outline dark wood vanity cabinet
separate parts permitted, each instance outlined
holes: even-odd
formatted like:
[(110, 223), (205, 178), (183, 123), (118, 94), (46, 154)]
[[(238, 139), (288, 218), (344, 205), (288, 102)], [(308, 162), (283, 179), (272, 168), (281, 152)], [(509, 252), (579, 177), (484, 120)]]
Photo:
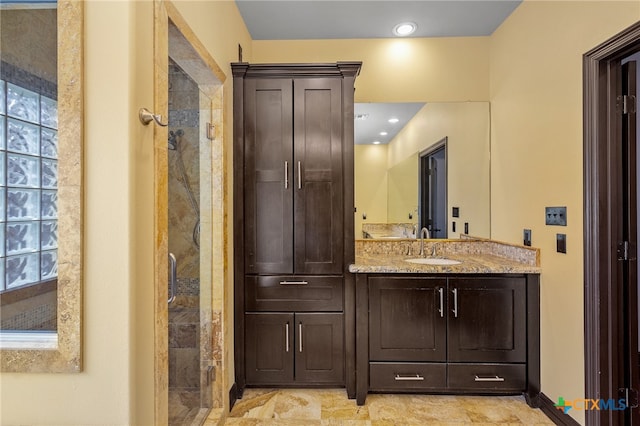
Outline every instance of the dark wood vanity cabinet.
[(343, 313), (246, 313), (246, 371), (248, 383), (269, 385), (306, 384), (326, 384), (341, 385), (344, 381), (344, 358)]
[(446, 360), (446, 344), (447, 340), (446, 321), (444, 309), (444, 295), (447, 283), (446, 279), (421, 279), (397, 277), (370, 277), (369, 282), (369, 359), (373, 361), (433, 361), (440, 362)]
[(361, 64), (353, 61), (331, 64), (231, 64), (234, 78), (234, 240), (235, 359), (237, 396), (241, 397), (244, 386), (295, 385), (346, 385), (351, 395), (355, 395), (355, 322), (353, 309), (345, 310), (345, 300), (354, 305), (354, 280), (347, 267), (354, 261), (353, 202), (353, 96), (355, 79)]
[(363, 405), (367, 391), (386, 392), (503, 393), (525, 393), (530, 404), (535, 406), (540, 389), (539, 354), (539, 287), (537, 275), (468, 276), (359, 274), (357, 278), (357, 366), (358, 370), (357, 399)]
[(304, 274), (343, 274), (343, 159), (342, 134), (342, 80), (335, 78), (246, 78), (244, 85), (244, 201), (245, 211), (244, 223), (245, 272), (259, 274), (277, 273)]

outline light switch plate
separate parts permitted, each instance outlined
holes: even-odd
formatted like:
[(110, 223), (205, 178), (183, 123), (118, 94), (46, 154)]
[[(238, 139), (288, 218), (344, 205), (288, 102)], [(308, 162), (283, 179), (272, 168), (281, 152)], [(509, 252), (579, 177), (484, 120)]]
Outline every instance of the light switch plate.
[(523, 234), (523, 245), (527, 246), (531, 246), (531, 230), (529, 229), (524, 229)]
[(567, 226), (567, 207), (545, 207), (545, 224), (548, 225), (563, 226)]
[(556, 234), (557, 252), (566, 254), (566, 234)]

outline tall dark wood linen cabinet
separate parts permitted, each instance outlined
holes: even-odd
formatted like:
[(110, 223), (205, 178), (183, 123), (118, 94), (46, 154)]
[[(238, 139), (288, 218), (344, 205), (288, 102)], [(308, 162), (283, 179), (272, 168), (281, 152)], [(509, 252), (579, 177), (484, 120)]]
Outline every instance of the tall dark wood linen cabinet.
[(349, 397), (355, 398), (355, 294), (354, 279), (347, 269), (354, 260), (354, 194), (353, 157), (354, 83), (361, 66), (360, 62), (339, 62), (332, 64), (264, 64), (232, 63), (234, 94), (234, 221), (235, 384), (230, 398), (242, 397), (245, 386), (346, 386)]

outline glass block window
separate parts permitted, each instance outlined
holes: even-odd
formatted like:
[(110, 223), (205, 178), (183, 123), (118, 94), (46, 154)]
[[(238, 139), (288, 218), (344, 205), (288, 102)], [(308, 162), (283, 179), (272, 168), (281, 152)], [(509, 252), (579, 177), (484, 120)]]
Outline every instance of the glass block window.
[(57, 101), (11, 83), (0, 80), (0, 292), (50, 279), (57, 277), (58, 217), (57, 200), (58, 168)]

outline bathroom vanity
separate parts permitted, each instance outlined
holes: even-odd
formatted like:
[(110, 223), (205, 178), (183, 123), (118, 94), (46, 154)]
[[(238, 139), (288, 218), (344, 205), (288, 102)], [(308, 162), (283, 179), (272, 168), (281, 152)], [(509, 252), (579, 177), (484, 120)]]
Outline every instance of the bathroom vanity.
[(414, 259), (418, 242), (405, 241), (381, 242), (357, 242), (356, 261), (349, 269), (356, 274), (356, 365), (357, 374), (356, 397), (358, 405), (364, 404), (368, 392), (410, 392), (488, 394), (524, 394), (530, 406), (536, 406), (540, 388), (539, 333), (539, 270), (536, 250), (506, 245), (490, 241), (426, 241), (425, 253), (438, 253), (429, 264), (407, 262), (408, 257)]

